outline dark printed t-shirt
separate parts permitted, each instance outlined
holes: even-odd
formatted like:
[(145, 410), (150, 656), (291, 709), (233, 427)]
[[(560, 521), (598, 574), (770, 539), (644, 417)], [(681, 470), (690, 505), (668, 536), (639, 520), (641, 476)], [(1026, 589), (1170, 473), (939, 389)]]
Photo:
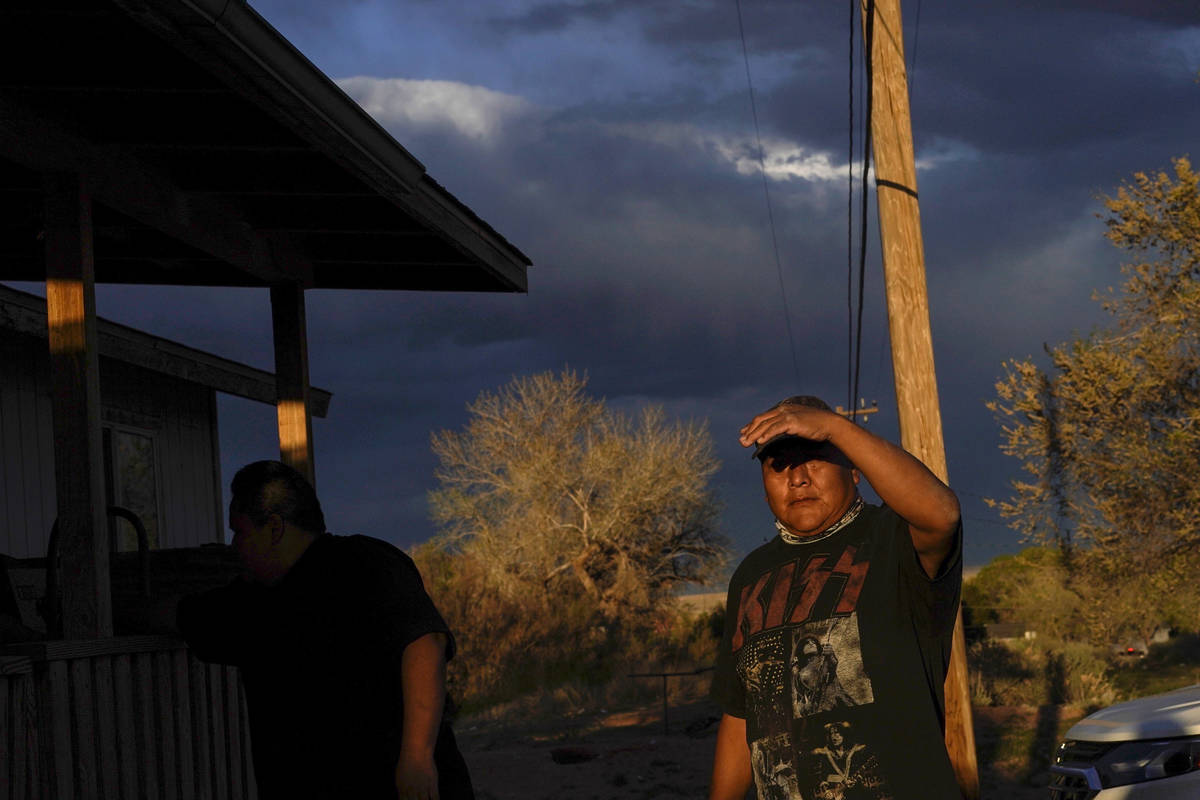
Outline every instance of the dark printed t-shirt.
[[(257, 784), (262, 798), (395, 798), (394, 772), (400, 748), (403, 716), (400, 660), (406, 645), (431, 632), (451, 633), (426, 592), (413, 560), (392, 545), (366, 536), (319, 536), (278, 585), (269, 588), (244, 581), (182, 599), (179, 612), (180, 628), (195, 654), (203, 660), (239, 666), (245, 686)], [(443, 798), (471, 797), (470, 781), (448, 725), (444, 721), (435, 752)], [(455, 643), (450, 637), (446, 657), (452, 657)]]
[(711, 693), (729, 715), (744, 718), (758, 798), (845, 800), (957, 800), (960, 796), (944, 745), (944, 683), (961, 581), (961, 533), (938, 578), (929, 580), (918, 561), (906, 523), (889, 509), (867, 505), (851, 524), (824, 539), (792, 545), (777, 537), (748, 555), (731, 578), (727, 602), (726, 626)]

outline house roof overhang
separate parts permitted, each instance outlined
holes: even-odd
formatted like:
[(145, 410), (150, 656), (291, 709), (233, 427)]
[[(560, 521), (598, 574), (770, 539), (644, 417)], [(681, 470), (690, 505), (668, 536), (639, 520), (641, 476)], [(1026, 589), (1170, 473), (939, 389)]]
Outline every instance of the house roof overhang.
[(44, 175), (56, 172), (79, 173), (94, 203), (95, 269), (97, 282), (197, 285), (265, 286), (297, 282), (308, 288), (524, 291), (529, 258), (426, 174), (424, 166), (242, 0), (20, 0), (0, 8), (0, 280), (41, 280), (46, 275), (41, 243)]

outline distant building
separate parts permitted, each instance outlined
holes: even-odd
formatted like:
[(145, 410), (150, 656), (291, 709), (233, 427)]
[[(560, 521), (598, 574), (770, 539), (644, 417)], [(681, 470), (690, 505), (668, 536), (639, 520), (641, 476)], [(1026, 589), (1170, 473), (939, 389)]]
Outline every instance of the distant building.
[(987, 624), (983, 626), (986, 638), (998, 640), (1029, 639), (1034, 639), (1037, 635), (1036, 631), (1030, 630), (1025, 623), (997, 623)]

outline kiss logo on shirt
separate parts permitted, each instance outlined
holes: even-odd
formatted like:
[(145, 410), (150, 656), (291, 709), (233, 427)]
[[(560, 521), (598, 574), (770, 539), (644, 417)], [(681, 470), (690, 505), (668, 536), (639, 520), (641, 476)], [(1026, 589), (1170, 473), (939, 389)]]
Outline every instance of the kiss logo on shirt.
[(763, 631), (785, 625), (799, 625), (811, 620), (850, 616), (854, 612), (871, 563), (866, 560), (855, 562), (856, 546), (848, 543), (840, 553), (816, 553), (784, 563), (762, 574), (757, 580), (743, 588), (739, 599), (731, 649), (736, 653), (748, 638)]

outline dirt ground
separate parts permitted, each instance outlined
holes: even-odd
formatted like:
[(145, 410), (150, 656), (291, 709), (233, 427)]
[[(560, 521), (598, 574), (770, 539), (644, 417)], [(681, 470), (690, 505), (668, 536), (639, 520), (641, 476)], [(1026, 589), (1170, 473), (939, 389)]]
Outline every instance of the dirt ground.
[[(670, 708), (665, 733), (661, 707), (630, 712), (597, 714), (551, 724), (478, 722), (466, 718), (456, 723), (456, 734), (471, 771), (479, 800), (609, 800), (706, 797), (719, 711), (712, 703), (703, 702)], [(1060, 731), (1081, 714), (1077, 710), (1050, 708), (977, 708), (974, 716), (983, 800), (1047, 800), (1048, 758)]]
[(665, 734), (661, 708), (581, 717), (551, 725), (488, 723), (475, 725), (464, 719), (455, 725), (458, 742), (470, 767), (479, 800), (529, 800), (571, 798), (581, 800), (614, 800), (618, 798), (703, 798), (706, 793), (719, 711), (709, 702), (671, 708)]

